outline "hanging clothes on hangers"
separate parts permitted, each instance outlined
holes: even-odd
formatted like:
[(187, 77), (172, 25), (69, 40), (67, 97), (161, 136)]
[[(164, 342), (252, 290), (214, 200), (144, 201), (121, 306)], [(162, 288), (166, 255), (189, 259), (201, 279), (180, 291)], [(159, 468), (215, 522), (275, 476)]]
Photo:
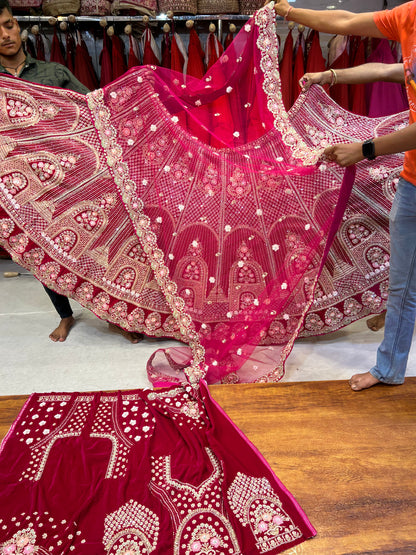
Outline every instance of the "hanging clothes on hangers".
[[(362, 115), (368, 115), (368, 111), (366, 99), (365, 84), (355, 84), (353, 85), (349, 85), (349, 108), (354, 113)], [(365, 42), (359, 37), (350, 37), (350, 66), (352, 67), (361, 65), (366, 62), (365, 55)]]
[(137, 39), (133, 36), (132, 32), (131, 25), (127, 25), (124, 32), (128, 35), (129, 41), (129, 45), (128, 58), (127, 65), (128, 69), (141, 65), (140, 58), (141, 58), (140, 53), (139, 45)]
[(112, 76), (112, 80), (116, 79), (122, 75), (127, 71), (127, 66), (124, 53), (124, 44), (120, 37), (114, 32), (114, 28), (110, 26), (110, 30), (112, 30), (110, 39), (111, 41), (111, 56)]
[[(335, 70), (340, 69), (347, 68), (349, 64), (349, 37), (337, 35), (331, 39), (329, 44), (328, 59), (328, 68), (331, 68)], [(348, 85), (344, 84), (335, 84), (330, 88), (329, 93), (336, 103), (346, 109), (349, 109), (349, 92)]]
[(154, 65), (159, 66), (161, 62), (161, 54), (158, 46), (151, 32), (150, 28), (146, 24), (146, 27), (142, 37), (143, 61), (143, 65)]
[(192, 25), (189, 32), (188, 55), (187, 74), (200, 79), (202, 78), (205, 72), (204, 59), (205, 55), (202, 47), (200, 39), (194, 27)]
[[(377, 117), (390, 115), (394, 113), (400, 112), (408, 109), (408, 103), (404, 88), (401, 84), (385, 82), (379, 82), (366, 84), (366, 95), (369, 117)], [(381, 39), (378, 43), (376, 47), (368, 57), (367, 62), (390, 63), (397, 63), (396, 59), (393, 55), (390, 43), (387, 39)]]
[(53, 36), (51, 46), (51, 54), (50, 61), (62, 64), (62, 65), (66, 65), (64, 55), (64, 49), (62, 44), (58, 35), (56, 24), (53, 27)]
[(292, 105), (292, 100), (294, 95), (293, 90), (293, 69), (294, 47), (292, 28), (289, 28), (289, 31), (285, 41), (282, 58), (279, 66), (282, 91), (282, 99), (286, 110), (289, 110)]
[(298, 26), (298, 36), (295, 44), (294, 51), (293, 76), (292, 95), (292, 105), (296, 100), (301, 92), (301, 88), (299, 84), (299, 81), (305, 72), (305, 39), (303, 34), (304, 30), (303, 26)]
[(163, 33), (161, 43), (161, 66), (169, 69), (171, 62), (171, 42), (170, 29), (170, 25), (166, 23), (163, 27)]
[(76, 78), (90, 90), (94, 90), (98, 88), (99, 84), (92, 61), (85, 42), (80, 31), (77, 29), (76, 39), (75, 62), (75, 67), (74, 69)]
[(310, 73), (317, 72), (321, 72), (325, 71), (326, 67), (326, 63), (322, 53), (322, 50), (320, 42), (320, 37), (319, 32), (314, 30), (310, 30), (308, 34), (308, 42), (309, 46), (306, 57), (306, 72)]
[(68, 27), (65, 34), (66, 40), (66, 64), (67, 68), (71, 71), (71, 73), (75, 74), (75, 59), (76, 43), (72, 33)]
[(112, 61), (111, 47), (112, 45), (106, 29), (103, 29), (103, 46), (102, 51), (100, 55), (100, 64), (101, 68), (100, 77), (100, 87), (103, 87), (112, 81), (112, 66), (111, 59)]

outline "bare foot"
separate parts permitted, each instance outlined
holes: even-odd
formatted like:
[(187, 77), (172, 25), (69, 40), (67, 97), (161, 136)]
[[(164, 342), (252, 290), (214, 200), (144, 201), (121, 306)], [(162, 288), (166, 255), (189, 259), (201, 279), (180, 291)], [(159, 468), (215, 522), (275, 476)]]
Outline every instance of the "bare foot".
[(75, 321), (72, 315), (71, 317), (62, 318), (58, 326), (49, 336), (50, 339), (55, 342), (64, 342), (68, 335), (70, 330), (74, 324)]
[(144, 338), (143, 334), (135, 332), (131, 332), (123, 329), (114, 324), (110, 323), (109, 324), (109, 329), (114, 332), (120, 334), (132, 343), (136, 344), (143, 340)]
[(381, 382), (376, 378), (369, 372), (358, 374), (352, 376), (349, 381), (350, 386), (353, 391), (358, 391), (369, 388)]
[(368, 328), (373, 331), (377, 331), (383, 328), (385, 324), (385, 321), (386, 311), (376, 315), (371, 318), (368, 319), (366, 323), (367, 323)]

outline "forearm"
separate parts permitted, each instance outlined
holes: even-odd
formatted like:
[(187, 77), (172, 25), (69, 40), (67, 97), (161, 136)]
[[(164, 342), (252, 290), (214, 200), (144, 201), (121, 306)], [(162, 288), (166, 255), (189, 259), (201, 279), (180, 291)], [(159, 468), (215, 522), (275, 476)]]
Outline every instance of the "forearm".
[(416, 123), (413, 123), (405, 128), (386, 135), (374, 138), (375, 152), (376, 156), (392, 154), (403, 152), (416, 149)]
[(372, 12), (357, 14), (352, 12), (341, 10), (315, 10), (299, 8), (281, 6), (280, 2), (276, 2), (275, 7), (276, 13), (284, 17), (287, 15), (287, 19), (319, 31), (332, 34), (349, 35), (367, 36), (383, 38), (384, 35), (379, 31), (374, 21)]
[[(382, 81), (400, 83), (404, 84), (405, 80), (403, 66), (401, 63), (394, 64), (372, 63), (368, 63), (358, 66), (336, 70), (337, 82), (339, 84), (357, 84), (370, 83), (378, 81)], [(330, 82), (331, 76), (329, 73), (327, 82)]]
[[(416, 124), (413, 124), (403, 129), (384, 136), (374, 138), (374, 154), (377, 156), (393, 154), (416, 149)], [(340, 143), (329, 146), (325, 150), (325, 154), (329, 160), (332, 160), (344, 167), (357, 163), (364, 159), (363, 152), (363, 143), (358, 142), (352, 143)]]

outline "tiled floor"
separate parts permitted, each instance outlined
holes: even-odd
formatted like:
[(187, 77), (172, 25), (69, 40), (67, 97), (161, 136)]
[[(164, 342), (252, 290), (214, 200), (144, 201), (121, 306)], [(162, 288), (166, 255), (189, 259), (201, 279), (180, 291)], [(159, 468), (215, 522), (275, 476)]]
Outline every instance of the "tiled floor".
[[(9, 260), (0, 260), (0, 395), (28, 394), (32, 392), (67, 391), (91, 391), (150, 387), (146, 373), (146, 361), (156, 349), (177, 343), (173, 341), (146, 339), (138, 344), (131, 344), (120, 335), (110, 331), (107, 324), (71, 300), (77, 321), (65, 343), (54, 343), (47, 337), (60, 320), (51, 303), (39, 282), (30, 275), (23, 275), (13, 278), (4, 278), (5, 271), (25, 271)], [(382, 332), (369, 331), (364, 319), (330, 335), (297, 341), (286, 365), (285, 381), (345, 380), (357, 371), (365, 371), (373, 365), (377, 347), (382, 338)], [(416, 377), (416, 348), (410, 355), (407, 375)]]

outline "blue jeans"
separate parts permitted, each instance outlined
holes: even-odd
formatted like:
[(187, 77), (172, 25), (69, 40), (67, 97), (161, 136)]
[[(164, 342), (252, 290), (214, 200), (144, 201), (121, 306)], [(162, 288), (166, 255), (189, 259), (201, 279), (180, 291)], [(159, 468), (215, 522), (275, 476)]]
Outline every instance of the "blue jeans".
[(385, 325), (384, 338), (378, 349), (376, 365), (370, 370), (371, 374), (380, 381), (389, 384), (401, 384), (404, 380), (408, 357), (412, 341), (416, 315), (416, 186), (400, 178), (390, 214), (390, 251), (389, 290)]

